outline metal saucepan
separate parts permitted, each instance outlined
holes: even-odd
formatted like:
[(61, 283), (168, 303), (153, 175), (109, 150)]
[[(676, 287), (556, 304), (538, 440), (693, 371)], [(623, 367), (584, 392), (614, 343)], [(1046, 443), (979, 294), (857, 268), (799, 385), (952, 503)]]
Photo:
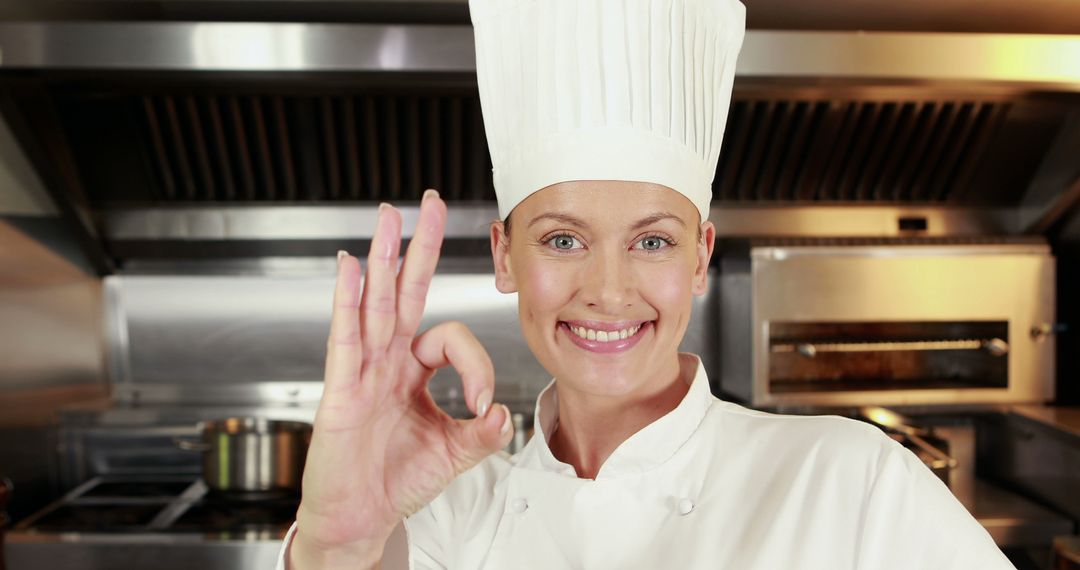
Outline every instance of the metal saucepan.
[(199, 422), (201, 438), (198, 442), (177, 438), (176, 443), (183, 450), (203, 452), (202, 463), (203, 477), (209, 489), (225, 492), (299, 491), (302, 473), (311, 434), (311, 425), (303, 422), (271, 420), (257, 417), (234, 417), (219, 420)]

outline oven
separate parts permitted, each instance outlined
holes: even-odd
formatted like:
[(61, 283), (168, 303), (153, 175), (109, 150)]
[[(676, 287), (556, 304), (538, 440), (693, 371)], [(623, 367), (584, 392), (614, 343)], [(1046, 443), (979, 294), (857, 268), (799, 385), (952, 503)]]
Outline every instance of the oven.
[(721, 393), (756, 407), (1044, 403), (1053, 397), (1055, 288), (1054, 258), (1045, 242), (1016, 240), (996, 243), (901, 242), (889, 243), (778, 241), (751, 244), (743, 254), (726, 254), (721, 258), (720, 297)]

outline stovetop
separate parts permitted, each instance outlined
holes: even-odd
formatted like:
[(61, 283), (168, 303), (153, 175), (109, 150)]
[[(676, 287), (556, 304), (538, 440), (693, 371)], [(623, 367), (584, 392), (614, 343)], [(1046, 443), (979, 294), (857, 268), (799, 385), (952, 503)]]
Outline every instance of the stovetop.
[(26, 533), (185, 533), (222, 536), (278, 535), (284, 533), (293, 522), (299, 501), (299, 495), (284, 493), (224, 494), (211, 491), (201, 479), (186, 477), (146, 476), (103, 476), (96, 477), (77, 487), (56, 502), (17, 525), (15, 530)]

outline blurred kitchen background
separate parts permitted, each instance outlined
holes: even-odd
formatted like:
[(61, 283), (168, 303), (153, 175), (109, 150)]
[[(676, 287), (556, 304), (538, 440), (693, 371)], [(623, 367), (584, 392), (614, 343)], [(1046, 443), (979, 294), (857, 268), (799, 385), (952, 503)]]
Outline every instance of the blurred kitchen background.
[[(380, 200), (402, 207), (409, 232), (424, 188), (437, 188), (450, 203), (447, 241), (423, 326), (454, 318), (469, 324), (495, 360), (498, 400), (509, 404), (523, 433), (530, 429), (534, 398), (549, 379), (519, 336), (515, 297), (495, 291), (486, 232), (497, 213), (476, 86), (472, 36), (466, 0), (43, 0), (0, 4), (0, 499), (6, 568), (264, 568), (271, 565), (297, 505), (295, 475), (319, 393), (337, 249), (365, 253)], [(838, 413), (878, 424), (935, 470), (1020, 568), (1080, 568), (1080, 262), (1080, 6), (1070, 0), (856, 1), (746, 0), (748, 23), (710, 213), (720, 237), (708, 293), (699, 299), (683, 348), (702, 355), (718, 396), (754, 407), (790, 413)], [(430, 388), (451, 414), (467, 415), (455, 374), (443, 370)]]

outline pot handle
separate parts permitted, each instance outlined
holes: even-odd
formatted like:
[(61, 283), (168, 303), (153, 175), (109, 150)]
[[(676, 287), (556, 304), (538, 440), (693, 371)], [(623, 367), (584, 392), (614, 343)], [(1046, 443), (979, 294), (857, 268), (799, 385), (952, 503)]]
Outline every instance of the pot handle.
[(209, 450), (211, 446), (209, 444), (199, 441), (194, 441), (185, 439), (178, 437), (174, 437), (173, 440), (178, 448), (185, 451), (198, 452), (204, 452)]

